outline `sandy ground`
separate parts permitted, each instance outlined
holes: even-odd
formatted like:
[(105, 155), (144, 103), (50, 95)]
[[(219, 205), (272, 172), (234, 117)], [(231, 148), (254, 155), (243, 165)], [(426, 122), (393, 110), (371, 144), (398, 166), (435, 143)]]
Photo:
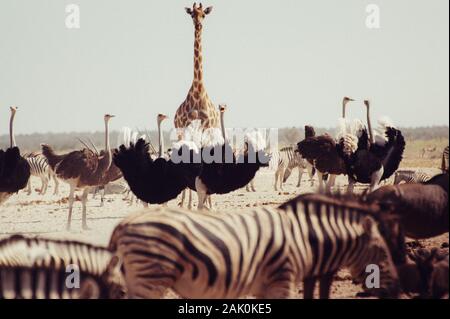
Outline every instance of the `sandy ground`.
[[(18, 233), (55, 238), (69, 238), (106, 246), (114, 227), (127, 215), (138, 210), (143, 209), (141, 204), (129, 204), (122, 194), (108, 195), (103, 207), (100, 206), (100, 195), (93, 199), (90, 194), (88, 204), (88, 225), (92, 229), (84, 232), (81, 228), (81, 202), (77, 201), (75, 205), (71, 232), (65, 230), (68, 207), (67, 201), (68, 187), (64, 182), (60, 184), (60, 195), (53, 195), (53, 185), (51, 181), (47, 195), (42, 196), (34, 192), (30, 195), (23, 191), (13, 196), (0, 207), (0, 238)], [(273, 178), (274, 172), (267, 170), (261, 170), (255, 179), (256, 192), (248, 192), (244, 189), (222, 196), (213, 196), (214, 210), (219, 211), (239, 211), (250, 207), (267, 205), (274, 206), (284, 202), (299, 194), (315, 191), (317, 187), (311, 187), (306, 173), (304, 174), (301, 187), (297, 189), (297, 171), (293, 174), (287, 182), (283, 191), (276, 192), (273, 188)], [(353, 298), (362, 289), (352, 284), (349, 273), (344, 270), (338, 274), (332, 288), (332, 298)], [(448, 234), (420, 242), (424, 247), (439, 247), (444, 243), (449, 243)], [(343, 189), (346, 185), (346, 178), (340, 176), (336, 182), (338, 187)], [(32, 178), (33, 189), (40, 188), (40, 180)], [(180, 199), (170, 201), (169, 206), (176, 206)], [(438, 173), (439, 171), (429, 168), (428, 173)], [(357, 191), (365, 188), (363, 185), (357, 185)], [(169, 293), (167, 297), (177, 297), (173, 294)], [(196, 203), (196, 197), (194, 193), (194, 203)]]

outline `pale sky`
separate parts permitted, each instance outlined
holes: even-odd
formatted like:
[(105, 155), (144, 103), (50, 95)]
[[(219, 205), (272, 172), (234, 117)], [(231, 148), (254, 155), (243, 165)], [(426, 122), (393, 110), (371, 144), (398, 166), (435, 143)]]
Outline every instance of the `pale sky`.
[[(387, 114), (399, 126), (448, 125), (449, 109), (449, 0), (284, 0), (280, 1), (254, 0), (205, 0), (204, 5), (213, 5), (214, 9), (204, 22), (203, 43), (205, 84), (213, 103), (227, 103), (226, 126), (231, 127), (278, 127), (312, 125), (324, 127), (334, 127), (340, 114), (340, 104), (344, 94), (358, 99), (371, 98), (374, 118)], [(117, 116), (111, 123), (114, 130), (123, 126), (155, 128), (156, 113), (164, 113), (172, 117), (187, 95), (193, 77), (193, 48), (194, 30), (191, 18), (184, 11), (184, 6), (192, 6), (192, 1), (102, 0), (0, 0), (0, 134), (6, 134), (10, 104), (20, 107), (16, 122), (16, 133), (79, 131), (103, 130), (103, 113), (111, 113)], [(81, 29), (67, 29), (65, 25), (65, 5), (72, 3), (79, 4)], [(380, 29), (367, 29), (366, 24), (366, 6), (372, 2), (380, 7)], [(352, 117), (363, 117), (363, 102), (357, 102), (348, 109)], [(172, 119), (165, 128), (173, 126)]]

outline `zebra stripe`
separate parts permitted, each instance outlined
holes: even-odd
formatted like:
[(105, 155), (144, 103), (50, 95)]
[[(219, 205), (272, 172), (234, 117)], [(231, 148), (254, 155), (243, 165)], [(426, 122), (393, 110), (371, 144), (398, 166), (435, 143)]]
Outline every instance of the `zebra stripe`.
[[(0, 241), (0, 299), (75, 299), (118, 298), (123, 296), (123, 287), (120, 270), (116, 269), (117, 258), (112, 258), (111, 253), (104, 248), (78, 242), (31, 238), (16, 235)], [(75, 265), (79, 273), (79, 288), (73, 288), (67, 285), (66, 281), (74, 282), (67, 277), (74, 271), (66, 267)]]
[(129, 296), (140, 298), (160, 298), (169, 287), (185, 298), (238, 298), (251, 295), (261, 298), (281, 298), (292, 297), (297, 283), (303, 280), (334, 274), (342, 267), (348, 267), (355, 279), (361, 282), (365, 279), (365, 267), (370, 264), (380, 265), (381, 289), (393, 294), (397, 292), (398, 278), (388, 247), (378, 228), (378, 222), (367, 207), (317, 199), (312, 195), (299, 197), (281, 210), (263, 207), (241, 212), (215, 214), (191, 212), (174, 208), (157, 208), (129, 216), (114, 230), (109, 247), (111, 251), (115, 251), (122, 260)]
[[(39, 153), (32, 153), (24, 155), (30, 167), (30, 174), (41, 179), (42, 184), (41, 185), (41, 189), (39, 193), (42, 195), (46, 193), (48, 186), (49, 181), (52, 177), (55, 182), (55, 187), (54, 194), (58, 194), (59, 183), (57, 179), (56, 175), (51, 168), (46, 157)], [(31, 179), (29, 179), (27, 188), (28, 194), (31, 194)]]
[(278, 189), (278, 183), (282, 191), (283, 185), (289, 177), (292, 172), (295, 168), (299, 168), (299, 177), (297, 187), (300, 187), (302, 175), (305, 168), (308, 168), (309, 173), (312, 187), (314, 184), (313, 176), (314, 174), (314, 170), (311, 164), (308, 163), (299, 153), (295, 151), (293, 146), (283, 148), (279, 151), (273, 153), (269, 165), (271, 169), (275, 170), (275, 179), (274, 188), (276, 192)]
[(395, 174), (394, 181), (394, 185), (398, 185), (402, 182), (410, 184), (417, 183), (424, 183), (430, 180), (431, 176), (423, 172), (419, 171), (405, 170), (401, 170), (403, 171), (397, 171)]

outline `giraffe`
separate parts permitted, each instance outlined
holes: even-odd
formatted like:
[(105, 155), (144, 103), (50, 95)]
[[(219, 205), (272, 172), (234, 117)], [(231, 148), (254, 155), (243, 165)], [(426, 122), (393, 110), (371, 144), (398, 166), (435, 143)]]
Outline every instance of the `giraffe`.
[(191, 114), (194, 110), (198, 112), (198, 118), (201, 120), (202, 128), (206, 129), (211, 128), (218, 128), (220, 125), (220, 118), (219, 113), (214, 106), (207, 93), (203, 81), (203, 63), (201, 37), (203, 28), (202, 23), (205, 17), (212, 11), (212, 7), (203, 8), (202, 3), (198, 7), (196, 3), (194, 3), (192, 8), (185, 8), (186, 12), (192, 17), (195, 29), (194, 56), (194, 78), (190, 89), (186, 99), (177, 110), (174, 121), (175, 128), (184, 128), (188, 126), (192, 120)]

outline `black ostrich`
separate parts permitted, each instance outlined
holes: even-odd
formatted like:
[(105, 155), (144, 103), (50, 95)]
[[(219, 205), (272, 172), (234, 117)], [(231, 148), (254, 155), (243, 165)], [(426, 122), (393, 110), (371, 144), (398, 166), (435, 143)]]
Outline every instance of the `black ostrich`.
[(131, 142), (129, 147), (122, 145), (119, 149), (115, 151), (113, 157), (114, 163), (122, 172), (123, 176), (129, 185), (132, 192), (142, 201), (151, 204), (163, 204), (177, 197), (188, 185), (188, 179), (185, 175), (185, 166), (163, 158), (164, 147), (163, 134), (161, 128), (161, 123), (168, 117), (160, 113), (157, 118), (159, 138), (159, 158), (153, 160), (150, 156), (149, 150), (150, 146), (144, 139), (139, 139), (135, 144)]
[(366, 196), (369, 202), (375, 201), (387, 204), (392, 207), (393, 211), (401, 217), (402, 224), (407, 236), (415, 239), (423, 239), (437, 236), (445, 233), (449, 231), (449, 200), (448, 196), (449, 180), (449, 174), (439, 174), (426, 183), (420, 184), (410, 184), (390, 185), (384, 186)]
[(387, 140), (382, 143), (375, 142), (370, 117), (370, 102), (367, 100), (364, 101), (367, 111), (367, 130), (363, 129), (359, 138), (357, 151), (351, 155), (349, 160), (346, 160), (349, 182), (348, 191), (353, 192), (355, 182), (370, 184), (369, 191), (375, 190), (381, 181), (387, 179), (393, 175), (398, 168), (402, 159), (406, 143), (401, 131), (391, 126), (385, 126), (385, 133)]
[(195, 180), (195, 184), (199, 202), (198, 208), (203, 210), (207, 195), (216, 194), (226, 194), (246, 186), (253, 179), (260, 168), (268, 166), (269, 158), (265, 152), (258, 147), (256, 139), (248, 137), (245, 143), (245, 149), (244, 153), (236, 157), (230, 144), (226, 140), (224, 121), (224, 114), (226, 110), (226, 106), (220, 104), (219, 108), (221, 119), (222, 138), (226, 141), (223, 145), (202, 149), (202, 154), (208, 153), (212, 155), (220, 154), (219, 160), (214, 159), (211, 163), (205, 163), (203, 159), (200, 173)]
[[(341, 137), (337, 143), (332, 136), (327, 134), (316, 136), (314, 128), (311, 126), (305, 126), (305, 139), (297, 144), (299, 153), (314, 166), (318, 173), (320, 191), (322, 190), (324, 177), (329, 176), (325, 191), (329, 192), (334, 184), (337, 175), (347, 174), (347, 168), (345, 159), (349, 157), (356, 149), (356, 136), (353, 136), (344, 130), (341, 133)], [(346, 111), (346, 107), (349, 102), (354, 101), (352, 98), (344, 97), (342, 104), (342, 119), (345, 126)]]
[(13, 123), (17, 109), (16, 107), (10, 107), (11, 112), (10, 121), (10, 148), (6, 149), (6, 151), (0, 150), (0, 204), (7, 200), (11, 195), (26, 187), (30, 176), (30, 167), (27, 161), (20, 155), (20, 151), (15, 142)]

